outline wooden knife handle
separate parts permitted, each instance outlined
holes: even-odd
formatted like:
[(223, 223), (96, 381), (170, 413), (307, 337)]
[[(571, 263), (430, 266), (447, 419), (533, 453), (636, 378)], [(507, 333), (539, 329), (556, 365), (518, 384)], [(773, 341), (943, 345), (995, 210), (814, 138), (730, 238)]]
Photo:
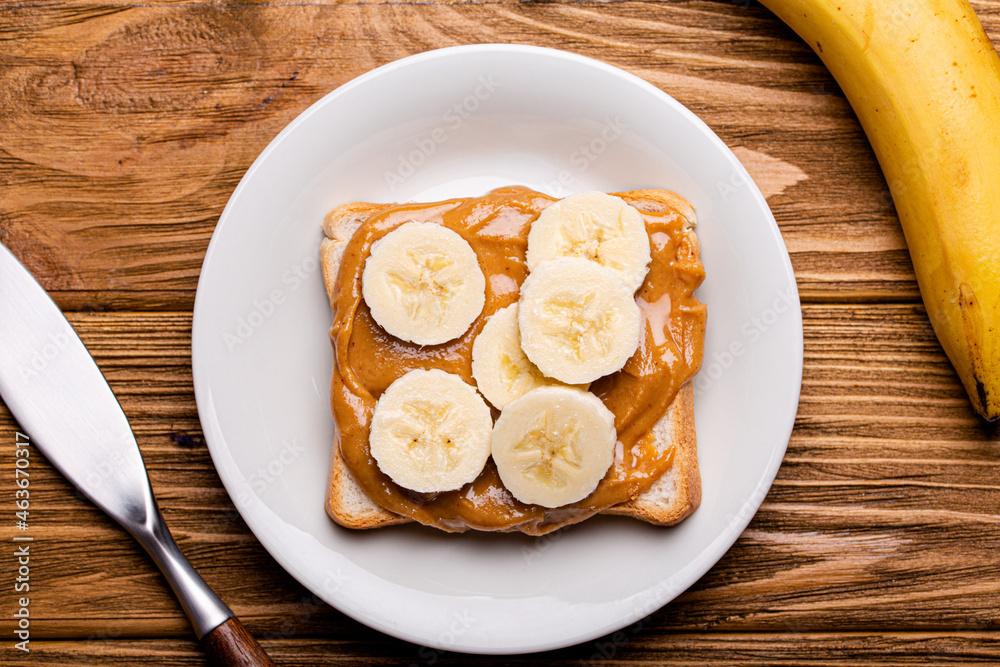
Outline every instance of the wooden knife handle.
[(260, 645), (236, 617), (232, 617), (203, 637), (200, 643), (211, 664), (220, 667), (275, 667), (275, 665)]

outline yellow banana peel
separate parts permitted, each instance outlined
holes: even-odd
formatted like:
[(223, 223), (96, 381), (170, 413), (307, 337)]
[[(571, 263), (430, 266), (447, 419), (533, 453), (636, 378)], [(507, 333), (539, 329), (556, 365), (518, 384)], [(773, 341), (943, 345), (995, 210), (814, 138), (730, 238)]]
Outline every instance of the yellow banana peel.
[(892, 193), (928, 315), (941, 344), (958, 373), (978, 414), (991, 421), (1000, 418), (1000, 60), (967, 0), (761, 0), (764, 4), (809, 44), (828, 67), (854, 109), (874, 149)]

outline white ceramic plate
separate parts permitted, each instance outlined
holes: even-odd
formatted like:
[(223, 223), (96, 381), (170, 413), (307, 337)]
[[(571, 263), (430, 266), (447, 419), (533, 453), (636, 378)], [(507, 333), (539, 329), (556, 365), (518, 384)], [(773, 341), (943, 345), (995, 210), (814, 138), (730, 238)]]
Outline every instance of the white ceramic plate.
[[(614, 67), (560, 51), (521, 46), (484, 45), (436, 50), (386, 65), (347, 83), (309, 108), (278, 135), (248, 170), (221, 216), (204, 263), (193, 314), (193, 373), (199, 413), (215, 465), (230, 495), (252, 531), (280, 564), (315, 595), (361, 622), (397, 637), (443, 650), (485, 653), (516, 653), (556, 648), (585, 641), (630, 625), (673, 599), (705, 573), (735, 541), (760, 505), (781, 462), (796, 413), (802, 369), (801, 314), (791, 265), (775, 222), (762, 196), (732, 153), (699, 119), (659, 89)], [(696, 206), (706, 279), (698, 294), (710, 309), (704, 366), (697, 380), (696, 417), (703, 488), (702, 507), (676, 528), (659, 528), (624, 518), (599, 517), (546, 538), (499, 533), (452, 535), (413, 525), (366, 532), (342, 530), (323, 513), (327, 463), (334, 428), (328, 404), (332, 355), (327, 334), (331, 319), (317, 261), (323, 215), (342, 202), (426, 200), (473, 195), (506, 184), (523, 184), (556, 195), (585, 190), (674, 189)]]

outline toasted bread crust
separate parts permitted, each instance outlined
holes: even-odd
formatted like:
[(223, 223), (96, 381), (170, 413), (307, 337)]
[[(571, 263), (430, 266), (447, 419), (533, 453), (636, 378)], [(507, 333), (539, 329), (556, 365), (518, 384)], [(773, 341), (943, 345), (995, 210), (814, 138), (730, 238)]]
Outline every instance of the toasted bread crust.
[(672, 466), (648, 489), (634, 500), (603, 510), (604, 514), (628, 516), (658, 525), (674, 525), (688, 516), (701, 504), (701, 480), (698, 466), (694, 419), (693, 385), (689, 382), (683, 385), (665, 415), (653, 426), (659, 451), (670, 446), (674, 447)]
[(374, 502), (359, 485), (344, 460), (339, 447), (336, 445), (332, 448), (326, 509), (327, 513), (336, 523), (347, 528), (358, 529), (374, 528), (411, 522), (411, 519), (389, 512)]
[[(657, 525), (674, 525), (688, 516), (701, 504), (701, 480), (698, 466), (694, 414), (694, 388), (690, 381), (684, 384), (664, 415), (653, 427), (657, 449), (661, 452), (672, 446), (674, 450), (672, 465), (649, 489), (631, 501), (603, 510), (604, 514), (626, 516)], [(338, 444), (334, 443), (331, 454), (326, 505), (327, 514), (338, 524), (351, 529), (370, 529), (411, 522), (410, 518), (387, 511), (365, 493), (347, 466)], [(336, 296), (337, 278), (344, 247), (363, 221), (389, 205), (360, 202), (353, 202), (337, 207), (327, 215), (322, 226), (326, 237), (321, 243), (321, 264), (324, 283), (332, 305)], [(654, 212), (672, 208), (682, 211), (692, 227), (696, 224), (694, 211), (688, 202), (673, 192), (662, 190), (639, 190), (613, 193), (639, 209)]]

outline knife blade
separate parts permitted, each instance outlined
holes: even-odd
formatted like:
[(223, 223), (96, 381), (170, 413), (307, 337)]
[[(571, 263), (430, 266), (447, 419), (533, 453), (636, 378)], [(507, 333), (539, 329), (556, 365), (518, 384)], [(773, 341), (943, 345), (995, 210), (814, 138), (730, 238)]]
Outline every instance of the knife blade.
[(140, 543), (160, 569), (177, 596), (207, 654), (217, 665), (274, 665), (265, 652), (183, 556), (169, 532), (156, 503), (141, 454), (125, 413), (90, 353), (54, 301), (7, 247), (0, 243), (0, 397), (38, 450), (84, 495), (116, 521)]

